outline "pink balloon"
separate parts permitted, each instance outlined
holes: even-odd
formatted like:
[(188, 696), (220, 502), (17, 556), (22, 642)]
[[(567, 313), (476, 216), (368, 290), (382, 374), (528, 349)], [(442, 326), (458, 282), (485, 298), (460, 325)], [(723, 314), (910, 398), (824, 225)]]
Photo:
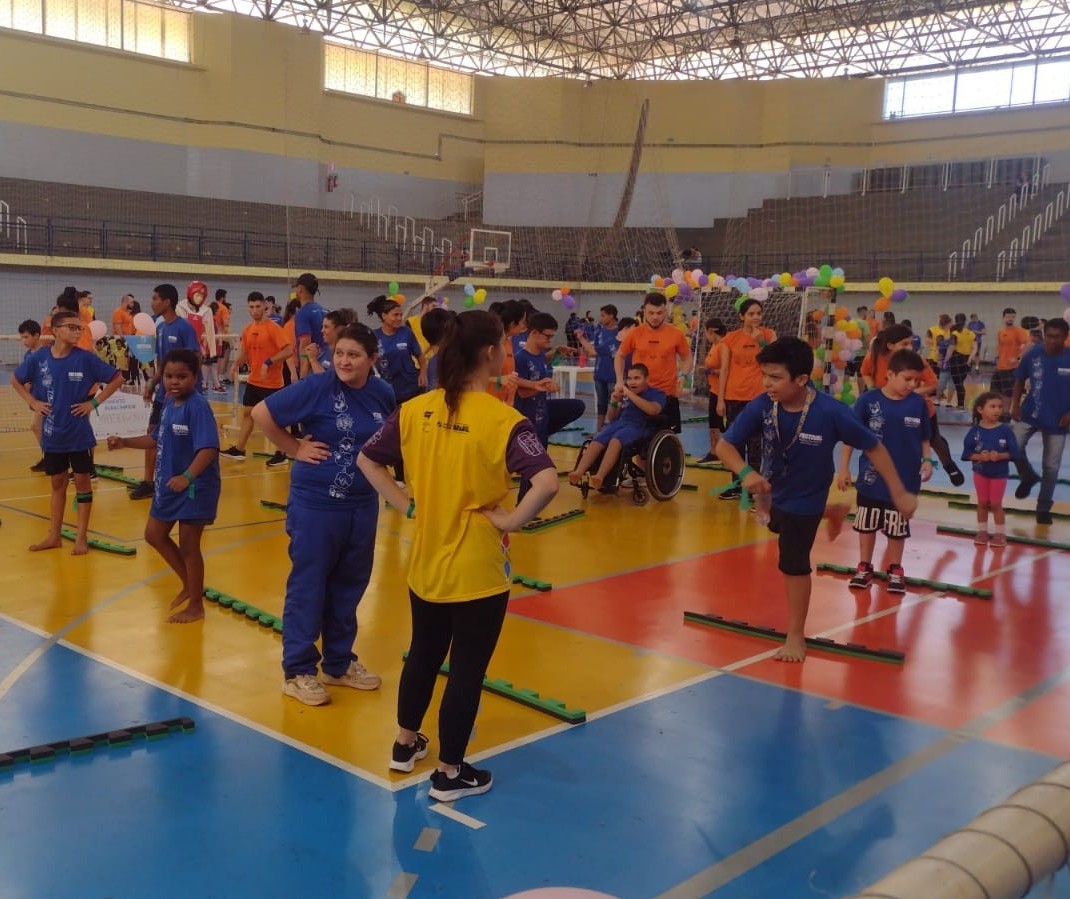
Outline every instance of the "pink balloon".
[(1063, 315), (1064, 320), (1070, 323), (1070, 305), (1064, 312)]
[(89, 331), (94, 341), (98, 341), (107, 335), (108, 331), (108, 328), (105, 322), (98, 320), (92, 320), (89, 325)]
[(137, 334), (145, 336), (154, 336), (156, 332), (155, 323), (152, 317), (148, 313), (140, 312), (133, 317), (133, 324)]
[(551, 294), (552, 300), (557, 301), (561, 301), (563, 296), (563, 295), (560, 289), (554, 289)]

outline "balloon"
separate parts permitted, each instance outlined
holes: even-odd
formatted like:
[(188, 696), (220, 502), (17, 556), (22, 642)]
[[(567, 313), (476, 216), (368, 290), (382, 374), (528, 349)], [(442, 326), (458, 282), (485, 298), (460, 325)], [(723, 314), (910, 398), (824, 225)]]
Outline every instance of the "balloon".
[(741, 296), (733, 304), (734, 308), (737, 313), (740, 311), (743, 301), (744, 303), (745, 297)]
[(395, 293), (389, 298), (400, 305), (404, 306), (406, 302), (404, 295), (399, 293)]
[(844, 319), (836, 320), (835, 326), (836, 330), (840, 332), (845, 332), (848, 330), (849, 326), (848, 322)]
[(1070, 306), (1064, 311), (1063, 316), (1064, 320), (1070, 323)]
[(722, 289), (726, 286), (726, 280), (723, 276), (717, 275), (713, 275), (713, 285), (715, 288)]
[(706, 277), (700, 268), (697, 268), (691, 271), (692, 278), (696, 281), (700, 282), (702, 278)]
[(148, 313), (140, 312), (133, 317), (133, 323), (136, 333), (140, 335), (150, 336), (154, 336), (156, 332), (156, 328), (154, 320)]
[(393, 281), (388, 284), (388, 294), (393, 295), (399, 293), (399, 286), (398, 282)]
[(891, 304), (891, 300), (886, 297), (882, 297), (876, 300), (873, 307), (875, 311), (882, 312), (887, 310)]
[(843, 268), (840, 267), (836, 267), (831, 270), (831, 276), (834, 277), (845, 278), (845, 272)]
[(837, 358), (845, 362), (850, 361), (853, 357), (854, 353), (849, 349), (839, 350)]
[(559, 302), (562, 300), (563, 295), (559, 289), (552, 290), (551, 296), (552, 300)]
[(811, 278), (816, 278), (819, 273), (819, 269), (815, 267), (808, 267), (805, 271), (806, 277)]
[(897, 288), (892, 293), (890, 298), (892, 302), (897, 303), (905, 302), (909, 295), (905, 289)]
[(778, 279), (780, 286), (787, 286), (791, 283), (793, 278), (792, 274), (786, 272), (779, 275)]
[(811, 316), (814, 321), (819, 323), (823, 321), (826, 313), (822, 309), (817, 309), (811, 312)]
[(471, 297), (475, 292), (475, 288), (473, 284), (469, 283), (465, 284), (463, 289), (466, 296)]
[(679, 293), (680, 289), (679, 285), (675, 283), (672, 283), (664, 288), (664, 294), (667, 299), (671, 299)]
[(108, 331), (108, 328), (105, 322), (98, 320), (94, 320), (89, 323), (89, 331), (94, 341), (98, 341), (107, 335)]
[(471, 295), (466, 295), (464, 302), (465, 309), (471, 309), (474, 305), (474, 300)]
[(827, 281), (828, 279), (832, 277), (833, 273), (832, 267), (827, 264), (824, 264), (819, 267), (818, 272), (819, 277)]
[(572, 310), (576, 308), (577, 302), (574, 297), (569, 295), (565, 295), (562, 300), (562, 303), (565, 308), (569, 310)]
[(560, 287), (561, 296), (566, 296), (570, 294), (571, 287), (564, 285)]
[(829, 286), (838, 290), (844, 286), (845, 280), (842, 275), (832, 275), (829, 280)]
[(671, 274), (672, 280), (678, 284), (683, 282), (684, 278), (684, 273), (683, 269), (678, 268), (673, 270)]
[(890, 277), (884, 276), (878, 282), (879, 291), (882, 297), (890, 298), (894, 290), (894, 283)]
[(826, 348), (823, 346), (818, 346), (815, 351), (815, 357), (819, 360), (824, 361), (826, 356)]
[(474, 302), (477, 304), (481, 304), (485, 302), (487, 294), (486, 290), (482, 288), (476, 290), (473, 296)]
[(845, 321), (849, 315), (848, 309), (844, 307), (839, 307), (835, 310), (834, 317), (837, 323)]
[(769, 292), (769, 288), (762, 286), (752, 288), (749, 294), (750, 298), (762, 302), (768, 301)]
[(153, 361), (155, 357), (155, 336), (136, 334), (134, 335), (127, 335), (124, 339), (129, 350), (139, 362), (145, 363), (149, 363)]
[(704, 288), (708, 286), (710, 282), (710, 277), (705, 274), (701, 274), (698, 279), (698, 283), (700, 288)]
[(854, 351), (858, 351), (862, 349), (863, 344), (860, 339), (854, 339), (850, 341), (849, 348)]
[(815, 381), (822, 381), (824, 374), (824, 370), (823, 366), (818, 365), (813, 368), (811, 374), (811, 379)]
[(1070, 303), (1070, 283), (1064, 283), (1060, 288), (1060, 295), (1066, 302)]

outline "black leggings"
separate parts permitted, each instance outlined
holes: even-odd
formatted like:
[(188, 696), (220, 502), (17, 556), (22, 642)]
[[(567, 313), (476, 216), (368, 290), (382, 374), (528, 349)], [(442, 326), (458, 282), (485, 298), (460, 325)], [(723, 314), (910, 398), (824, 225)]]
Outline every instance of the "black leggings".
[(952, 354), (950, 362), (950, 374), (956, 391), (957, 405), (960, 409), (965, 407), (965, 381), (969, 371), (969, 357), (956, 352)]
[(459, 602), (432, 602), (422, 599), (410, 590), (412, 621), (412, 640), (400, 679), (398, 702), (398, 724), (403, 729), (418, 731), (431, 700), (438, 672), (448, 652), (450, 657), (450, 671), (439, 711), (439, 760), (446, 765), (461, 765), (479, 706), (483, 681), (503, 624), (509, 599), (509, 591), (491, 597)]
[[(744, 455), (744, 461), (757, 471), (761, 471), (762, 451), (762, 436), (760, 428), (747, 442)], [(750, 401), (732, 400), (725, 400), (726, 413), (725, 417), (726, 431)]]
[(937, 416), (933, 414), (930, 419), (930, 443), (933, 451), (943, 466), (945, 471), (950, 474), (959, 470), (957, 464), (953, 458), (947, 441), (939, 431)]

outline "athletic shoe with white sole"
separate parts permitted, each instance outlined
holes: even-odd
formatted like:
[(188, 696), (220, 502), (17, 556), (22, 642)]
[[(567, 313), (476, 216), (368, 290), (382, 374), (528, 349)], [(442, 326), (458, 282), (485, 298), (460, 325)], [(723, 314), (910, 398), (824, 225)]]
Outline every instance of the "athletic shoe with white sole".
[(413, 744), (405, 745), (395, 742), (393, 746), (392, 757), (388, 767), (392, 770), (409, 773), (414, 770), (415, 762), (426, 757), (428, 753), (428, 738), (419, 732)]
[(367, 691), (378, 689), (381, 684), (381, 679), (378, 675), (368, 672), (359, 661), (353, 660), (346, 671), (341, 676), (333, 676), (326, 672), (322, 673), (322, 682), (326, 684), (350, 687), (354, 689)]
[(451, 802), (464, 797), (485, 793), (491, 789), (493, 781), (490, 771), (476, 769), (464, 761), (460, 766), (456, 776), (451, 778), (444, 772), (435, 770), (431, 776), (432, 787), (429, 791), (429, 796), (434, 799), (445, 802)]
[(294, 698), (307, 705), (314, 706), (329, 704), (331, 700), (329, 695), (320, 682), (314, 675), (302, 674), (284, 680), (283, 693)]

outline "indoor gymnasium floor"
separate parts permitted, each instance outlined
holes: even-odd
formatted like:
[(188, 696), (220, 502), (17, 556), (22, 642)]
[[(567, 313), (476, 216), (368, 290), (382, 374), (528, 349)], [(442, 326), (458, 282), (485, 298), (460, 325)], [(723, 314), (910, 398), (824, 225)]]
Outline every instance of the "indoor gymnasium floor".
[[(971, 512), (949, 509), (947, 499), (925, 498), (907, 549), (907, 575), (991, 589), (991, 600), (917, 588), (898, 598), (878, 587), (852, 595), (843, 575), (816, 577), (809, 632), (906, 653), (905, 665), (813, 652), (802, 666), (773, 662), (774, 643), (685, 621), (685, 610), (783, 627), (785, 611), (773, 540), (737, 507), (708, 495), (726, 475), (688, 468), (686, 489), (669, 502), (635, 507), (627, 496), (583, 498), (565, 483), (548, 514), (583, 508), (586, 516), (512, 540), (514, 572), (553, 583), (550, 593), (518, 587), (489, 674), (587, 713), (577, 726), (485, 692), (469, 756), (493, 769), (494, 790), (444, 808), (427, 797), (437, 729), (433, 713), (425, 723), (433, 754), (410, 776), (388, 772), (398, 678), (409, 633), (405, 570), (413, 524), (389, 509), (381, 512), (374, 579), (359, 611), (361, 660), (384, 678), (380, 692), (332, 691), (333, 705), (311, 709), (281, 695), (280, 637), (237, 613), (209, 603), (205, 622), (181, 627), (164, 621), (178, 583), (141, 539), (148, 502), (130, 502), (121, 483), (98, 481), (91, 525), (95, 537), (136, 547), (135, 556), (26, 552), (47, 526), (48, 480), (26, 470), (35, 457), (28, 433), (0, 436), (0, 753), (184, 716), (195, 722), (191, 730), (0, 770), (0, 897), (402, 897), (501, 897), (545, 887), (584, 888), (619, 897), (842, 897), (860, 889), (1070, 756), (1070, 554), (1031, 546), (979, 549), (967, 538), (936, 533), (937, 522), (971, 526)], [(260, 504), (286, 501), (288, 474), (253, 459), (225, 465), (219, 520), (205, 535), (208, 585), (270, 613), (280, 614), (288, 562), (283, 513)], [(854, 565), (857, 542), (847, 530), (833, 543), (819, 535), (813, 559)], [(139, 475), (140, 453), (124, 450), (97, 458)], [(690, 452), (703, 451), (704, 425), (695, 423), (684, 436)], [(1036, 535), (1031, 517), (1009, 517), (1011, 532)], [(1070, 541), (1070, 525), (1059, 521), (1048, 537)], [(561, 468), (570, 466), (574, 450), (554, 447)], [(1064, 871), (1055, 889), (1070, 890)]]

